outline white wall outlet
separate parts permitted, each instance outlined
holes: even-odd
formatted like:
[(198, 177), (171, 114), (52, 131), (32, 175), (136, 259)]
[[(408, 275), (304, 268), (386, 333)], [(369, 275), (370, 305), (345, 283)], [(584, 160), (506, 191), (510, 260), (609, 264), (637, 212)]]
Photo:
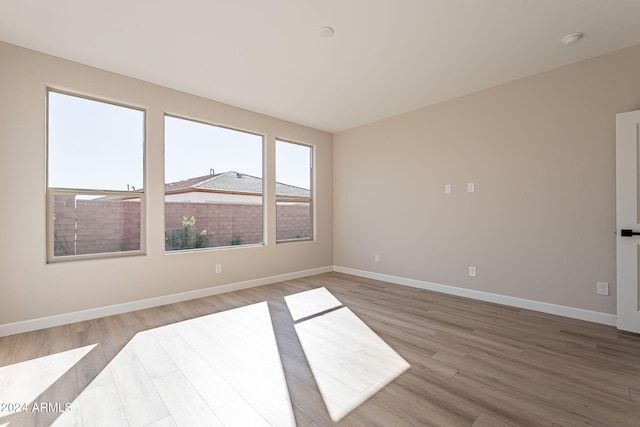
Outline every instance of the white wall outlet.
[(600, 295), (609, 295), (609, 284), (606, 282), (597, 282), (597, 294)]
[(221, 264), (216, 264), (215, 267), (215, 272), (217, 273), (221, 273), (222, 269)]
[(374, 257), (374, 261), (375, 263), (379, 263), (380, 262), (380, 258), (379, 254), (375, 254)]
[(471, 193), (475, 192), (475, 184), (473, 183), (468, 183), (467, 186), (468, 192)]
[(451, 184), (446, 184), (444, 188), (445, 194), (451, 194), (452, 192), (452, 188)]
[(476, 267), (474, 266), (469, 266), (469, 276), (474, 277), (476, 277)]

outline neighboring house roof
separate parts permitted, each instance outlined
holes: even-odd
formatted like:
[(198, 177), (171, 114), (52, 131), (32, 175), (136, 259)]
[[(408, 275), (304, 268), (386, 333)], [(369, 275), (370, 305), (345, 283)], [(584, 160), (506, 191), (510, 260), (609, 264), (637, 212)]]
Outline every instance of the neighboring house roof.
[[(204, 191), (249, 194), (262, 194), (262, 179), (254, 176), (233, 171), (223, 172), (224, 173), (213, 174), (192, 178), (186, 180), (165, 184), (165, 193), (182, 193), (192, 191)], [(293, 197), (310, 197), (310, 190), (282, 183), (276, 183), (276, 193), (279, 195)]]

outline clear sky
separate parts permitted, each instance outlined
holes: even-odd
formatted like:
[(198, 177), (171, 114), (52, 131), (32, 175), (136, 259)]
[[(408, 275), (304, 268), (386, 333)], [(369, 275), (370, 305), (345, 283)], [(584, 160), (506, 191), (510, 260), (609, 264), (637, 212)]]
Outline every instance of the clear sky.
[[(49, 124), (48, 150), (49, 160), (49, 187), (110, 190), (126, 190), (133, 187), (138, 189), (143, 187), (144, 130), (144, 112), (101, 102), (50, 92), (49, 97)], [(173, 182), (209, 174), (212, 168), (216, 173), (235, 171), (259, 177), (263, 177), (263, 136), (167, 116), (165, 120), (165, 182)], [(310, 147), (278, 141), (276, 145), (276, 181), (310, 189)]]
[(262, 164), (263, 140), (262, 136), (201, 123), (167, 116), (165, 120), (165, 183), (173, 182), (209, 174), (211, 168), (217, 173), (229, 171), (235, 171), (259, 177), (263, 177)]
[(310, 182), (311, 174), (310, 170), (312, 158), (311, 157), (311, 147), (277, 140), (276, 143), (276, 181), (282, 183), (288, 184), (303, 188), (310, 189)]
[(141, 188), (143, 184), (144, 118), (142, 111), (60, 94), (49, 91), (48, 127), (49, 187), (111, 190), (127, 190), (127, 185)]

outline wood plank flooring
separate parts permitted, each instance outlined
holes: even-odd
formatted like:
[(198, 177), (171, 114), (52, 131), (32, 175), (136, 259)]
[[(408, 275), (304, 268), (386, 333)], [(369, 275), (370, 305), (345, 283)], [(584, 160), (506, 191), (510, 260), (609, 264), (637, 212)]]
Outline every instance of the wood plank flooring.
[[(217, 335), (200, 337), (184, 328), (180, 336), (180, 326), (162, 328), (168, 325), (266, 301), (293, 415), (298, 426), (334, 426), (304, 353), (284, 297), (323, 286), (411, 365), (407, 370), (339, 421), (338, 426), (640, 426), (640, 336), (605, 326), (335, 273), (329, 273), (291, 281), (0, 338), (0, 393), (25, 384), (3, 383), (3, 372), (20, 363), (94, 344), (98, 344), (34, 400), (59, 405), (53, 410), (34, 412), (30, 410), (14, 413), (0, 412), (0, 427), (48, 426), (69, 416), (56, 410), (68, 403), (81, 415), (75, 425), (138, 425), (171, 426), (244, 425), (256, 414), (240, 400), (230, 401), (223, 409), (206, 407), (208, 392), (220, 399), (230, 396), (212, 389), (192, 395), (184, 385), (200, 382), (206, 389), (206, 381), (197, 372), (209, 372), (217, 359), (227, 358), (226, 379), (233, 382), (235, 376), (251, 381), (251, 376), (224, 353), (224, 347), (206, 340), (217, 340)], [(152, 380), (147, 395), (138, 396), (138, 401), (123, 400), (128, 379), (143, 369)], [(181, 340), (208, 359), (209, 366), (174, 366), (190, 353), (170, 344)], [(216, 410), (218, 425), (197, 415), (210, 414)], [(107, 375), (118, 362), (124, 370)], [(164, 352), (175, 359), (164, 359)]]

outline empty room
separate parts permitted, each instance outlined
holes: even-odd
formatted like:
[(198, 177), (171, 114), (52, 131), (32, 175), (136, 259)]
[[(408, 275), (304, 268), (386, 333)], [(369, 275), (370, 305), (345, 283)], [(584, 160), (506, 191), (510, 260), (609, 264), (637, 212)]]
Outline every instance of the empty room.
[(0, 3), (0, 421), (0, 427), (37, 426), (640, 426), (640, 3), (636, 0), (285, 0), (85, 1), (5, 0)]

